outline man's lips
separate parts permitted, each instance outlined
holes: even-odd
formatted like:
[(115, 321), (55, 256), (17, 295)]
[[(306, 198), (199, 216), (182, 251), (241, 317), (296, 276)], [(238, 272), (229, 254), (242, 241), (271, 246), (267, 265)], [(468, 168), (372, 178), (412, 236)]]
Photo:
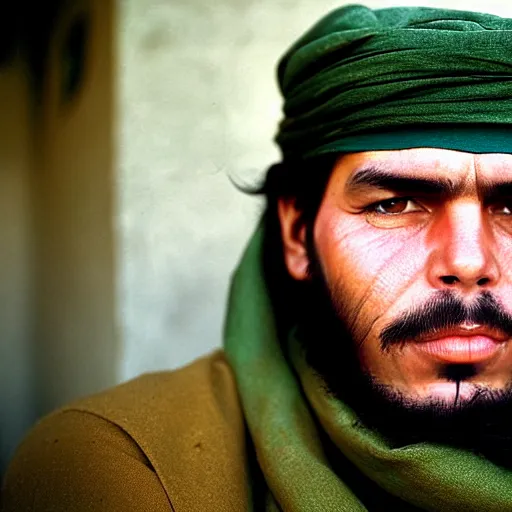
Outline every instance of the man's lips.
[(462, 326), (445, 330), (439, 331), (426, 337), (423, 337), (416, 340), (415, 347), (418, 350), (444, 363), (461, 364), (481, 363), (491, 359), (503, 349), (504, 343), (510, 338), (502, 331), (478, 325), (473, 325), (469, 326)]

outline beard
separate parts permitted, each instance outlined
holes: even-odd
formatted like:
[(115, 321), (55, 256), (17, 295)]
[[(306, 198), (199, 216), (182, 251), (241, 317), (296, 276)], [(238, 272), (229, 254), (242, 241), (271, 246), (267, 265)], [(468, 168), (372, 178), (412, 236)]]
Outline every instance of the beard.
[[(384, 437), (393, 448), (423, 442), (430, 442), (462, 448), (476, 453), (502, 466), (512, 468), (512, 384), (499, 389), (469, 383), (478, 371), (474, 365), (446, 365), (440, 377), (457, 385), (457, 394), (453, 403), (435, 397), (418, 399), (409, 397), (391, 386), (379, 382), (370, 374), (363, 370), (359, 361), (356, 344), (343, 318), (343, 308), (337, 295), (328, 285), (311, 242), (308, 247), (310, 256), (309, 280), (300, 294), (298, 336), (305, 350), (307, 362), (325, 382), (327, 391), (350, 406), (357, 414), (362, 427), (374, 430)], [(484, 295), (476, 308), (466, 308), (450, 294), (444, 294), (435, 305), (429, 303), (421, 314), (405, 315), (387, 328), (381, 337), (381, 349), (383, 353), (391, 347), (404, 343), (404, 332), (416, 333), (420, 329), (428, 330), (450, 325), (432, 325), (440, 318), (453, 318), (459, 323), (464, 319), (476, 322), (491, 318), (494, 325), (512, 334), (512, 318), (499, 309), (499, 304), (489, 295)], [(471, 387), (471, 392), (460, 399), (458, 391), (461, 384)], [(439, 309), (449, 309), (451, 314), (439, 315)]]

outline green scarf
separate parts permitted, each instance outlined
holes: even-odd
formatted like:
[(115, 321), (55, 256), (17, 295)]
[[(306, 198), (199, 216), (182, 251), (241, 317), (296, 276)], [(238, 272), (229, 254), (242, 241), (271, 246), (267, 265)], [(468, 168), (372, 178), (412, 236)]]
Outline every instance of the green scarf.
[(329, 152), (353, 152), (367, 149), (386, 150), (420, 147), (436, 147), (471, 151), (475, 153), (512, 153), (512, 20), (487, 14), (443, 9), (405, 7), (373, 10), (359, 5), (351, 5), (334, 11), (323, 19), (293, 45), (279, 63), (278, 80), (284, 99), (284, 117), (276, 138), (284, 157), (303, 158)]
[(237, 270), (232, 283), (225, 333), (225, 352), (234, 370), (243, 408), (260, 467), (271, 495), (267, 510), (282, 510), (286, 512), (354, 512), (367, 510), (360, 490), (358, 496), (330, 465), (321, 440), (322, 430), (350, 464), (391, 497), (399, 498), (410, 505), (400, 509), (383, 506), (380, 510), (412, 510), (476, 512), (504, 512), (512, 510), (512, 473), (470, 452), (445, 446), (423, 443), (393, 449), (376, 433), (360, 425), (353, 410), (325, 392), (323, 382), (306, 363), (299, 345), (292, 334), (289, 345), (290, 365), (285, 357), (277, 336), (276, 324), (262, 269), (264, 229), (261, 225), (253, 237)]

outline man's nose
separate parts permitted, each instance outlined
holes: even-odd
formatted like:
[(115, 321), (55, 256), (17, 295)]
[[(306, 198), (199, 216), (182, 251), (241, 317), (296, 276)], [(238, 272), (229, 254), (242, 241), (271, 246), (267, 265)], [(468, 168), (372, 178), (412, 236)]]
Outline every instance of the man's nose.
[(431, 255), (429, 274), (429, 279), (432, 285), (437, 288), (458, 288), (466, 290), (488, 288), (496, 284), (499, 279), (499, 268), (494, 247), (494, 238), (487, 214), (478, 203), (465, 202), (445, 208), (447, 210), (432, 229), (431, 242), (435, 248)]

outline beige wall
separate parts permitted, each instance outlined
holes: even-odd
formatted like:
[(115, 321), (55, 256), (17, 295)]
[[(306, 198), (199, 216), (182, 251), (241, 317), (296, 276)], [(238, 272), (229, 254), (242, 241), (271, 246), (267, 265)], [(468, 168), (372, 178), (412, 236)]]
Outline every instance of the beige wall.
[[(1, 442), (0, 471), (16, 443), (27, 427), (36, 417), (78, 396), (105, 388), (118, 381), (119, 341), (117, 335), (115, 312), (113, 169), (113, 97), (115, 65), (113, 51), (113, 3), (102, 0), (69, 1), (59, 15), (50, 39), (42, 89), (35, 96), (26, 67), (18, 61), (0, 74), (0, 235), (0, 436)], [(90, 16), (90, 36), (87, 44), (84, 80), (76, 95), (68, 102), (63, 101), (62, 86), (66, 64), (62, 62), (69, 28), (76, 17), (84, 13)]]
[(0, 285), (0, 471), (21, 433), (31, 424), (35, 416), (33, 405), (33, 382), (31, 345), (33, 332), (32, 302), (33, 290), (31, 257), (32, 253), (30, 183), (32, 174), (31, 161), (31, 121), (26, 67), (19, 59), (0, 69)]
[[(34, 179), (34, 197), (37, 256), (36, 277), (36, 374), (41, 386), (38, 393), (38, 405), (41, 411), (46, 411), (72, 398), (107, 386), (115, 381), (118, 346), (114, 316), (114, 307), (112, 170), (113, 160), (112, 134), (113, 100), (113, 20), (112, 3), (102, 0), (75, 1), (62, 13), (50, 43), (49, 60), (44, 85), (37, 140), (37, 167)], [(90, 15), (91, 29), (86, 55), (84, 82), (76, 96), (67, 104), (63, 103), (60, 89), (62, 70), (59, 60), (67, 31), (74, 18), (82, 14)]]

